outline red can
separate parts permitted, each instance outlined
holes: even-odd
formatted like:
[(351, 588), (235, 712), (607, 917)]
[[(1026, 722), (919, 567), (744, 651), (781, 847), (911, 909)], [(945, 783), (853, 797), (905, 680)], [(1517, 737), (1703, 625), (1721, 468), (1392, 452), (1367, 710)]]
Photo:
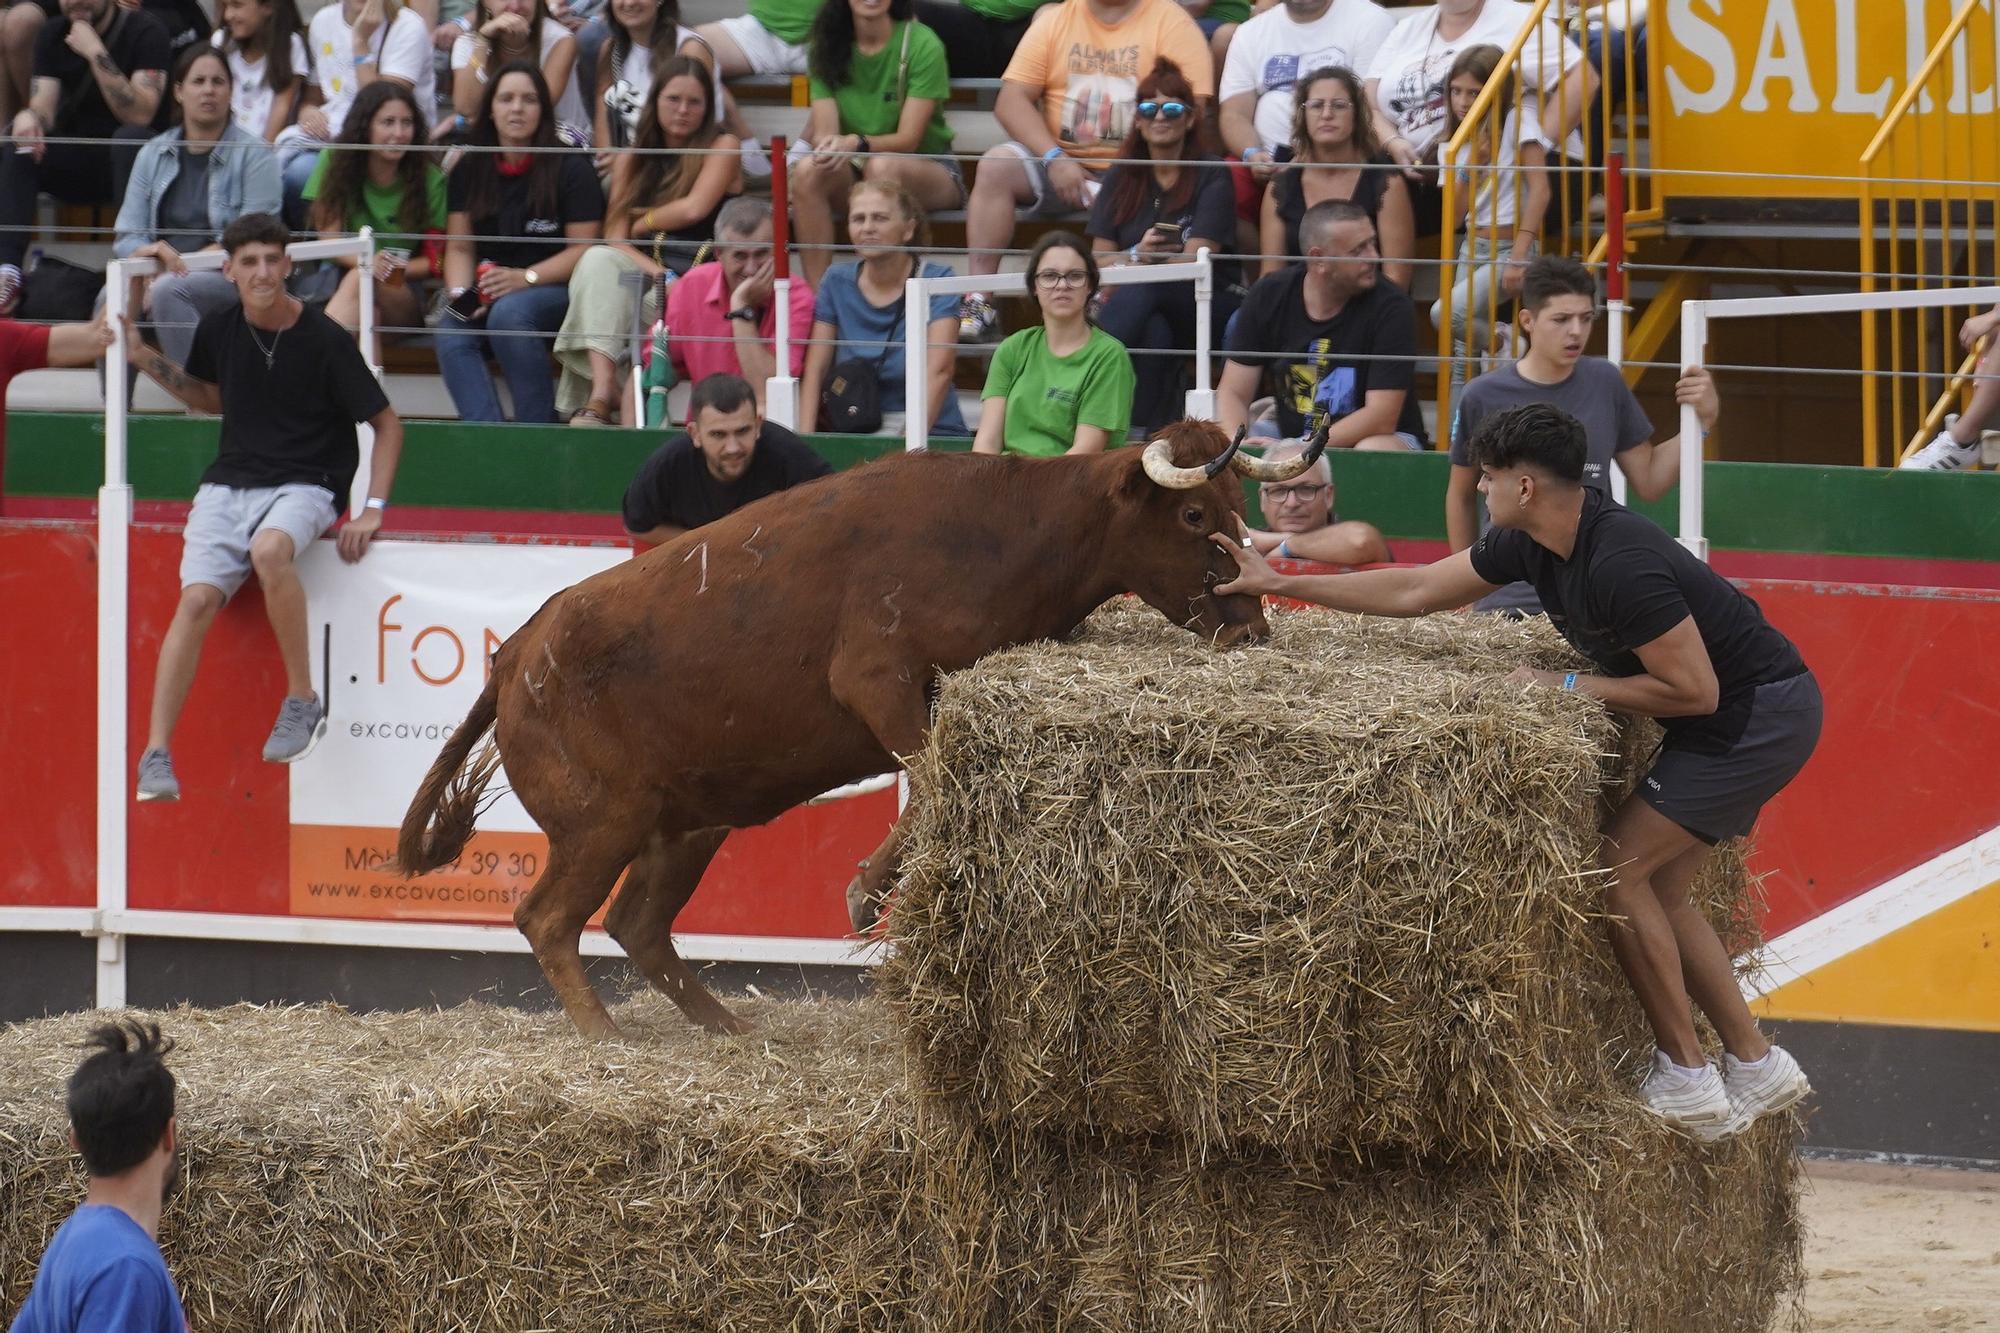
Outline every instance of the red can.
[(476, 285), (479, 291), (479, 299), (481, 304), (490, 304), (490, 298), (486, 293), (483, 287), (483, 281), (487, 274), (498, 266), (492, 261), (486, 260), (479, 263), (476, 270)]

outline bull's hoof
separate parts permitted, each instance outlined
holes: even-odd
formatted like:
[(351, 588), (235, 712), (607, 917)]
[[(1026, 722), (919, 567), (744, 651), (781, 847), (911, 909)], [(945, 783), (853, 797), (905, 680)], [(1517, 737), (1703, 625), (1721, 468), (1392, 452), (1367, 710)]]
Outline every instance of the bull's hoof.
[(702, 1021), (702, 1025), (705, 1029), (717, 1035), (730, 1036), (740, 1036), (749, 1034), (757, 1030), (758, 1024), (753, 1020), (720, 1008), (714, 1016)]
[(846, 891), (846, 901), (854, 933), (861, 936), (870, 933), (878, 923), (881, 912), (881, 904), (869, 892), (865, 881), (867, 877), (865, 873), (853, 878)]

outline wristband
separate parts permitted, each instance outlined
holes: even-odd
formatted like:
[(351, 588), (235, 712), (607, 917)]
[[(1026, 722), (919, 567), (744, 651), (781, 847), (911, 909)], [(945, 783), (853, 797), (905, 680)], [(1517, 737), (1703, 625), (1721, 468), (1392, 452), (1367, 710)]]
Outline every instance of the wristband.
[(1273, 552), (1274, 555), (1285, 558), (1296, 558), (1289, 548), (1288, 540), (1280, 542)]
[(748, 320), (754, 323), (761, 318), (761, 312), (756, 309), (746, 306), (731, 310), (726, 313), (726, 319), (730, 321), (743, 320)]
[(856, 152), (859, 154), (866, 154), (872, 151), (871, 145), (867, 136), (857, 133), (855, 136), (857, 140), (857, 145)]
[(356, 66), (367, 64), (374, 64), (376, 60), (375, 54), (371, 52), (354, 56), (352, 62)]
[(1562, 690), (1573, 692), (1576, 688), (1579, 676), (1576, 671), (1566, 672), (1563, 678), (1562, 685)]
[(364, 509), (380, 512), (386, 510), (388, 501), (384, 498), (370, 496), (364, 501)]
[(1042, 154), (1041, 161), (1045, 167), (1052, 164), (1057, 158), (1067, 156), (1066, 150), (1058, 143)]
[(1139, 260), (1136, 244), (1128, 250), (1128, 258), (1129, 262), (1136, 264)]
[(1267, 160), (1274, 160), (1275, 155), (1271, 149), (1260, 144), (1246, 151), (1242, 156), (1242, 160), (1247, 163), (1256, 155), (1260, 155)]

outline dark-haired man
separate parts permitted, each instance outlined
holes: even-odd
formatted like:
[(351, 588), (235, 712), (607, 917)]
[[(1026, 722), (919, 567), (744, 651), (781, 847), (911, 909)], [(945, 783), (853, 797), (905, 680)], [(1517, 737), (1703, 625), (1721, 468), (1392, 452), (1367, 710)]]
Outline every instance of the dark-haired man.
[(89, 1175), (85, 1202), (60, 1226), (44, 1253), (28, 1297), (11, 1326), (11, 1333), (185, 1333), (186, 1323), (176, 1288), (157, 1244), (161, 1211), (176, 1175), (175, 1078), (163, 1062), (172, 1045), (154, 1025), (130, 1019), (93, 1028), (83, 1045), (90, 1051), (69, 1080), (66, 1097), (73, 1142)]
[(736, 375), (712, 374), (697, 383), (690, 398), (688, 431), (673, 437), (647, 459), (628, 488), (623, 505), (623, 524), (634, 537), (652, 544), (664, 543), (688, 530), (714, 521), (754, 501), (832, 472), (829, 464), (794, 433), (761, 417), (751, 384)]
[[(1609, 492), (1611, 464), (1615, 463), (1625, 476), (1633, 493), (1650, 502), (1666, 494), (1679, 477), (1680, 437), (1653, 443), (1653, 428), (1618, 367), (1605, 359), (1583, 355), (1596, 319), (1597, 286), (1591, 271), (1573, 258), (1545, 255), (1529, 264), (1523, 277), (1519, 320), (1528, 350), (1519, 360), (1479, 376), (1466, 385), (1456, 404), (1451, 439), (1451, 470), (1445, 506), (1447, 536), (1453, 551), (1470, 547), (1483, 527), (1477, 487), (1479, 472), (1469, 443), (1483, 422), (1494, 413), (1531, 403), (1546, 403), (1562, 410), (1582, 423), (1587, 443), (1584, 485)], [(1694, 406), (1704, 435), (1715, 426), (1720, 407), (1711, 375), (1702, 367), (1688, 367), (1676, 385), (1676, 401)], [(1515, 584), (1482, 601), (1478, 609), (1532, 615), (1541, 609), (1530, 587)]]
[[(1559, 409), (1537, 403), (1488, 418), (1471, 443), (1494, 526), (1472, 547), (1428, 566), (1329, 576), (1279, 576), (1255, 549), (1217, 537), (1239, 565), (1239, 578), (1216, 593), (1276, 594), (1357, 613), (1407, 617), (1461, 607), (1515, 580), (1531, 582), (1556, 627), (1598, 670), (1557, 673), (1518, 669), (1512, 680), (1586, 694), (1615, 710), (1658, 718), (1665, 733), (1661, 754), (1636, 791), (1608, 818), (1600, 847), (1614, 951), (1645, 1012), (1659, 1048), (1640, 1092), (1648, 1107), (1671, 1125), (1702, 1138), (1721, 1137), (1800, 1100), (1810, 1089), (1795, 1060), (1763, 1038), (1736, 984), (1729, 956), (1713, 928), (1688, 900), (1688, 890), (1716, 842), (1748, 834), (1762, 806), (1797, 775), (1816, 746), (1822, 719), (1821, 693), (1794, 646), (1766, 620), (1755, 603), (1649, 521), (1583, 483), (1587, 451), (1582, 425)], [(1718, 1030), (1726, 1051), (1720, 1076), (1702, 1054), (1689, 1008), (1690, 996)]]
[(186, 368), (141, 345), (128, 320), (125, 333), (135, 366), (196, 412), (222, 414), (219, 455), (203, 475), (185, 527), (180, 599), (160, 651), (147, 745), (139, 762), (137, 800), (175, 800), (181, 791), (167, 747), (195, 675), (203, 641), (219, 610), (253, 572), (258, 576), (286, 675), (287, 693), (262, 755), (268, 762), (293, 763), (305, 757), (325, 732), (327, 716), (311, 680), (305, 594), (294, 563), (338, 519), (359, 462), (355, 423), (367, 421), (375, 431), (368, 496), (362, 514), (341, 528), (337, 549), (349, 563), (361, 559), (381, 523), (400, 453), (402, 426), (348, 331), (287, 293), (289, 231), (271, 214), (247, 214), (230, 223), (222, 234), (226, 274), (239, 292), (240, 304), (202, 317)]

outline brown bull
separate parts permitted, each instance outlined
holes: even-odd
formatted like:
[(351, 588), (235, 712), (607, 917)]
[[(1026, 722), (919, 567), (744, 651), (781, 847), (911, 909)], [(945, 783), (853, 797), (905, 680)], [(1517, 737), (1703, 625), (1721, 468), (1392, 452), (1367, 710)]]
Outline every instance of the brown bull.
[[(695, 1022), (725, 1033), (748, 1028), (704, 987), (674, 950), (670, 928), (729, 829), (761, 824), (825, 791), (893, 768), (925, 743), (933, 679), (999, 648), (1064, 635), (1107, 599), (1131, 591), (1172, 621), (1222, 646), (1260, 638), (1266, 629), (1258, 599), (1208, 593), (1236, 570), (1209, 534), (1235, 531), (1243, 506), (1239, 474), (1282, 480), (1306, 469), (1319, 452), (1272, 465), (1243, 457), (1212, 423), (1184, 420), (1144, 449), (1053, 459), (926, 454), (898, 456), (769, 497), (555, 595), (495, 653), (487, 685), (428, 773), (401, 826), (398, 864), (415, 875), (453, 861), (471, 835), (484, 788), (501, 762), (516, 795), (550, 840), (549, 862), (514, 917), (575, 1026), (588, 1037), (617, 1033), (581, 966), (579, 934), (629, 865), (630, 872), (604, 924), (632, 961)], [(847, 891), (857, 930), (871, 923), (897, 855), (894, 830)], [(489, 727), (498, 741), (467, 763)]]

